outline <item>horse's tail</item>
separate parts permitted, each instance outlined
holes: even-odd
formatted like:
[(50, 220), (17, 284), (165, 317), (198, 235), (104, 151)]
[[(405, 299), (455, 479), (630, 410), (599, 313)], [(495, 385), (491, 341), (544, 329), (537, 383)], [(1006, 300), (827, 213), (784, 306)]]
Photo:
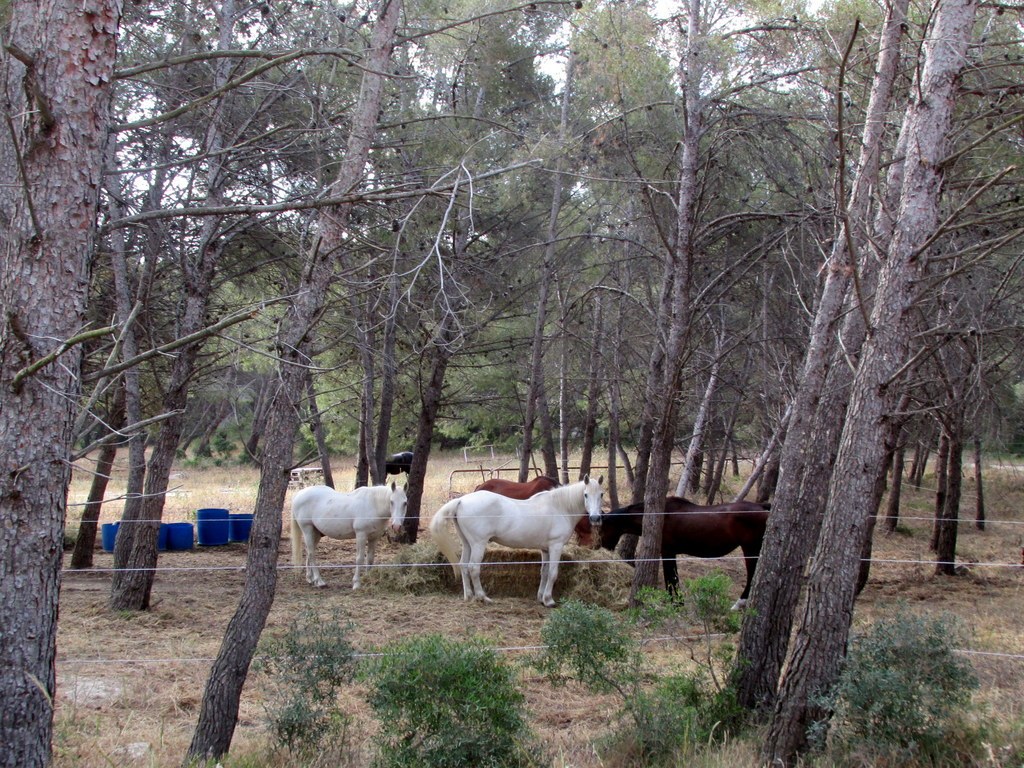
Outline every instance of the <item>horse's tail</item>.
[(292, 507), (291, 528), (291, 554), (293, 566), (299, 568), (299, 573), (301, 578), (303, 565), (302, 554), (303, 538), (301, 529), (295, 517), (294, 503)]
[(457, 578), (461, 575), (459, 563), (460, 559), (459, 542), (447, 522), (448, 518), (452, 518), (454, 523), (454, 517), (459, 505), (459, 499), (455, 499), (442, 506), (434, 515), (429, 526), (431, 536), (441, 553), (450, 561)]

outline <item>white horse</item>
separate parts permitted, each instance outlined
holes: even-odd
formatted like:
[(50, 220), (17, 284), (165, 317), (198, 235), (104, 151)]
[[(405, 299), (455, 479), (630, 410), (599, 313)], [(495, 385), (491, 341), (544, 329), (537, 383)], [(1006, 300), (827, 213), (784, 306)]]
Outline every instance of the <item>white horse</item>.
[[(430, 532), (439, 549), (452, 564), (457, 575), (461, 574), (465, 601), (474, 598), (490, 602), (480, 582), (480, 570), (487, 543), (492, 540), (507, 547), (537, 549), (541, 551), (541, 576), (537, 599), (547, 607), (556, 605), (552, 595), (562, 550), (581, 516), (599, 517), (601, 513), (603, 477), (595, 481), (586, 476), (582, 481), (539, 493), (525, 500), (516, 500), (488, 491), (475, 491), (448, 502), (436, 512), (429, 526)], [(446, 523), (450, 518), (462, 543), (461, 555), (456, 566), (456, 540)]]
[(292, 501), (291, 539), (293, 564), (298, 565), (302, 554), (301, 547), (305, 544), (306, 555), (304, 563), (306, 580), (317, 588), (326, 586), (315, 563), (315, 547), (323, 536), (339, 539), (356, 539), (356, 560), (352, 589), (360, 587), (360, 570), (363, 565), (373, 566), (376, 543), (383, 533), (386, 522), (390, 516), (390, 527), (394, 533), (400, 532), (407, 508), (406, 488), (393, 484), (359, 488), (346, 494), (322, 485), (308, 487), (299, 491)]

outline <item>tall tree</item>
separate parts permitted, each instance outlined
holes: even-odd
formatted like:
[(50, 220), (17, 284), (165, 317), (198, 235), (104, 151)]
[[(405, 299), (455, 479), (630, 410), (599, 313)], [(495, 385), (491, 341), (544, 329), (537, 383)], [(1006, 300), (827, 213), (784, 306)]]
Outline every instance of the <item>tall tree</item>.
[(914, 138), (904, 144), (907, 151), (900, 203), (894, 231), (879, 276), (877, 294), (859, 364), (854, 378), (845, 426), (832, 475), (821, 533), (808, 577), (807, 596), (762, 754), (766, 761), (786, 765), (806, 743), (806, 727), (821, 711), (813, 696), (835, 683), (848, 638), (861, 550), (877, 506), (876, 490), (890, 434), (886, 419), (894, 404), (895, 380), (901, 373), (908, 357), (914, 295), (929, 265), (928, 246), (938, 224), (939, 199), (945, 169), (946, 143), (954, 105), (957, 81), (964, 62), (976, 9), (975, 0), (939, 0), (923, 49), (924, 62), (915, 97), (906, 111), (901, 132)]
[[(187, 753), (190, 759), (218, 758), (228, 750), (236, 726), (242, 689), (276, 590), (278, 549), (281, 536), (281, 519), (302, 401), (305, 395), (304, 383), (315, 326), (325, 304), (328, 287), (344, 260), (348, 228), (353, 206), (352, 202), (326, 208), (321, 212), (319, 236), (314, 248), (307, 254), (300, 284), (281, 324), (278, 343), (280, 360), (279, 383), (272, 402), (264, 442), (259, 456), (261, 475), (247, 557), (246, 578), (241, 599), (227, 627), (223, 641), (207, 681), (197, 726)], [(402, 0), (383, 0), (374, 7), (375, 24), (365, 57), (361, 91), (353, 110), (348, 144), (329, 194), (338, 199), (359, 188), (364, 180), (366, 161), (376, 133), (388, 70), (402, 8)]]
[(688, 328), (691, 322), (692, 278), (699, 190), (700, 147), (705, 128), (705, 97), (701, 91), (707, 53), (700, 0), (689, 0), (687, 4), (685, 42), (679, 70), (682, 93), (682, 117), (674, 241), (665, 256), (662, 319), (649, 371), (657, 380), (648, 383), (647, 392), (654, 396), (653, 424), (651, 450), (644, 491), (644, 513), (641, 538), (637, 550), (638, 559), (629, 600), (635, 602), (640, 589), (657, 583), (660, 566), (663, 516), (669, 485), (669, 472), (674, 445)]
[(868, 240), (865, 230), (872, 190), (877, 184), (886, 118), (898, 69), (901, 33), (909, 0), (899, 0), (890, 6), (879, 44), (878, 62), (867, 111), (856, 178), (848, 201), (839, 200), (844, 207), (837, 228), (797, 390), (791, 408), (781, 455), (775, 500), (763, 548), (764, 559), (754, 581), (740, 638), (737, 688), (741, 704), (751, 708), (771, 706), (787, 649), (804, 566), (818, 536), (828, 463), (834, 449), (829, 436), (839, 434), (824, 427), (838, 418), (834, 407), (822, 407), (836, 346), (836, 330), (842, 320), (855, 273), (862, 267), (855, 262)]
[(0, 489), (0, 569), (0, 736), (2, 765), (32, 768), (50, 764), (55, 687), (56, 627), (67, 491), (70, 479), (70, 453), (81, 366), (81, 344), (89, 335), (84, 324), (103, 158), (109, 118), (110, 91), (122, 5), (120, 0), (15, 0), (6, 6), (4, 44), (0, 58), (5, 126), (0, 131), (0, 311)]

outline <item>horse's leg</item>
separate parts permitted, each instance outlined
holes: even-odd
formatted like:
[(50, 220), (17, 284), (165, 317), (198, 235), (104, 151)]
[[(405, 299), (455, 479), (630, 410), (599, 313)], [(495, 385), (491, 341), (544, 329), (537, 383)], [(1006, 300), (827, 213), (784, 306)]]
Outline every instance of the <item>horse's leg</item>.
[(740, 610), (746, 605), (759, 558), (760, 546), (747, 548), (745, 545), (742, 549), (747, 576), (746, 583), (740, 597), (732, 606), (732, 610)]
[[(553, 597), (553, 588), (557, 578), (560, 559), (563, 545), (559, 543), (551, 546), (547, 554), (547, 558), (546, 573), (542, 573), (542, 580), (543, 594), (540, 600), (546, 607), (554, 607), (556, 603)], [(542, 551), (542, 560), (545, 554)]]
[(367, 559), (368, 543), (368, 538), (366, 532), (356, 532), (356, 556), (352, 588), (354, 590), (359, 588), (360, 584), (360, 571)]
[(538, 602), (544, 603), (544, 596), (548, 580), (550, 558), (550, 554), (549, 550), (542, 549), (540, 552), (541, 559), (540, 572), (540, 580), (537, 595)]
[(376, 546), (379, 540), (379, 536), (369, 536), (367, 539), (367, 551), (365, 564), (368, 566), (373, 566), (375, 561), (375, 552)]
[(674, 553), (663, 553), (662, 561), (663, 565), (663, 572), (667, 593), (675, 599), (678, 595), (679, 580), (677, 564), (677, 555)]
[[(474, 597), (488, 603), (493, 602), (486, 594), (482, 586), (480, 577), (481, 565), (486, 549), (486, 542), (474, 543), (471, 549), (468, 568), (470, 577), (473, 585)], [(464, 592), (466, 575), (464, 570)]]
[(460, 557), (460, 564), (459, 571), (461, 575), (464, 593), (464, 601), (470, 600), (472, 596), (472, 592), (469, 571), (471, 547), (460, 528), (456, 525), (456, 529), (462, 542), (462, 547)]
[(327, 583), (321, 578), (319, 570), (315, 562), (315, 550), (322, 535), (314, 527), (308, 527), (303, 532), (303, 537), (306, 549), (306, 578), (307, 582), (316, 587), (325, 587)]

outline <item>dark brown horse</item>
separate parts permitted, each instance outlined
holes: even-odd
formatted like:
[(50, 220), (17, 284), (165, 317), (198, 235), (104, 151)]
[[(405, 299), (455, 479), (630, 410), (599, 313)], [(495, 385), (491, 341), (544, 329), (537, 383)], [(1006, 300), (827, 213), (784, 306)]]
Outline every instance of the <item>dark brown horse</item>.
[[(715, 558), (724, 556), (738, 547), (742, 549), (745, 560), (747, 579), (742, 593), (734, 608), (742, 607), (746, 602), (759, 557), (769, 512), (768, 506), (750, 502), (737, 502), (713, 506), (700, 506), (680, 497), (667, 497), (662, 542), (663, 571), (667, 589), (674, 593), (679, 583), (676, 559), (677, 555), (684, 554), (702, 558)], [(602, 515), (600, 525), (600, 543), (603, 548), (614, 549), (623, 534), (641, 534), (644, 507), (641, 502)]]
[[(522, 500), (529, 498), (537, 493), (550, 490), (559, 487), (559, 483), (552, 478), (545, 476), (538, 476), (532, 480), (523, 483), (499, 478), (492, 478), (477, 486), (474, 491), (487, 490), (510, 498)], [(589, 518), (585, 516), (576, 525), (574, 530), (581, 546), (589, 547), (593, 546), (593, 530)]]

